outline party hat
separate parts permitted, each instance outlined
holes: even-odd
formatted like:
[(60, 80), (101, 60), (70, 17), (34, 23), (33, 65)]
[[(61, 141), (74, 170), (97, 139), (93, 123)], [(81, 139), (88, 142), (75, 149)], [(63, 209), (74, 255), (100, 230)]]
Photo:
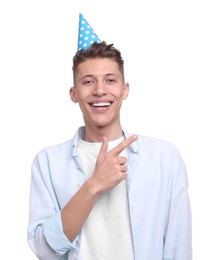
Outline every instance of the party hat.
[(79, 21), (78, 38), (78, 50), (84, 49), (84, 50), (88, 49), (93, 42), (101, 42), (101, 41), (90, 25), (87, 21), (80, 12), (79, 17)]

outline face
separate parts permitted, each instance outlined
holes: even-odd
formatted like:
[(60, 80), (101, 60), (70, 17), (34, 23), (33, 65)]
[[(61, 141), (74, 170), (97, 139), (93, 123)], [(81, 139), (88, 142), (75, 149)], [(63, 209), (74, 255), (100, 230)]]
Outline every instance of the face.
[(123, 77), (116, 62), (108, 58), (97, 58), (91, 59), (81, 63), (78, 67), (77, 76), (76, 74), (75, 83), (76, 85), (70, 89), (70, 95), (73, 102), (78, 103), (80, 107), (83, 114), (85, 125), (91, 127), (93, 126), (98, 127), (111, 126), (115, 126), (120, 123), (120, 110), (123, 100), (127, 98), (129, 90), (129, 85), (126, 83), (124, 83)]

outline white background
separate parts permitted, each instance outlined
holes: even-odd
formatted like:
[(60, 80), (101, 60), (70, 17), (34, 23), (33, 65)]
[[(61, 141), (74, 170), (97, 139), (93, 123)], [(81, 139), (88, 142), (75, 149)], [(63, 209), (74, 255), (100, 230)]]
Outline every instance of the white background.
[(168, 140), (179, 148), (187, 167), (189, 179), (189, 189), (193, 218), (193, 244), (194, 260), (219, 260), (218, 242), (219, 224), (219, 185), (217, 175), (219, 175), (219, 140), (218, 136), (219, 130), (218, 118), (219, 108), (218, 96), (219, 78), (219, 10), (216, 0), (152, 1), (85, 0), (81, 1), (68, 0), (62, 1), (32, 0), (8, 1), (0, 1), (0, 120), (1, 124), (0, 147), (0, 165), (1, 179), (0, 183), (1, 227), (1, 253), (8, 255), (7, 259), (36, 259), (26, 243), (26, 231), (28, 220), (28, 208), (30, 177), (30, 166), (35, 153), (43, 147), (65, 141), (73, 136), (75, 130), (83, 123), (78, 107), (69, 100), (68, 91), (72, 84), (72, 76), (71, 72), (72, 58), (77, 48), (78, 14), (80, 10), (101, 39), (111, 43), (121, 50), (125, 60), (126, 80), (131, 84), (130, 96), (124, 103), (121, 114), (122, 124), (131, 131)]

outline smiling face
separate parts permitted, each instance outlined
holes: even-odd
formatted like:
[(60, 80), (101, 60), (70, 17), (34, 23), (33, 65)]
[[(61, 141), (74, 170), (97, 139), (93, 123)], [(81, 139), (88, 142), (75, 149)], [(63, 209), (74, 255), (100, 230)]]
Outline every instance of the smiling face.
[(75, 80), (75, 86), (70, 89), (70, 94), (72, 101), (76, 103), (78, 102), (81, 109), (86, 127), (90, 129), (98, 127), (108, 127), (116, 129), (118, 128), (121, 129), (120, 122), (120, 110), (123, 100), (127, 98), (129, 90), (129, 85), (126, 83), (124, 83), (124, 79), (122, 74), (117, 63), (113, 59), (107, 58), (93, 58), (85, 61), (79, 64), (76, 75)]

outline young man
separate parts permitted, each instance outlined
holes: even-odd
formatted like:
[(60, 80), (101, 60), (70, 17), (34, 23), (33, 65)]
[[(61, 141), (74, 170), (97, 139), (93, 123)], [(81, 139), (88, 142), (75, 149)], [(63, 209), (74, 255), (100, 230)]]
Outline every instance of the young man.
[(123, 100), (127, 98), (129, 93), (129, 84), (125, 82), (123, 62), (120, 51), (104, 42), (92, 44), (88, 49), (78, 51), (73, 60), (74, 87), (70, 88), (70, 96), (72, 101), (79, 104), (84, 120), (84, 126), (79, 128), (73, 139), (62, 144), (44, 149), (37, 154), (32, 164), (32, 180), (30, 202), (30, 217), (28, 231), (28, 243), (39, 259), (46, 260), (60, 259), (103, 260), (192, 260), (191, 231), (191, 217), (188, 193), (187, 173), (182, 159), (176, 147), (168, 142), (144, 136), (130, 134), (121, 124), (120, 117), (120, 110)]

